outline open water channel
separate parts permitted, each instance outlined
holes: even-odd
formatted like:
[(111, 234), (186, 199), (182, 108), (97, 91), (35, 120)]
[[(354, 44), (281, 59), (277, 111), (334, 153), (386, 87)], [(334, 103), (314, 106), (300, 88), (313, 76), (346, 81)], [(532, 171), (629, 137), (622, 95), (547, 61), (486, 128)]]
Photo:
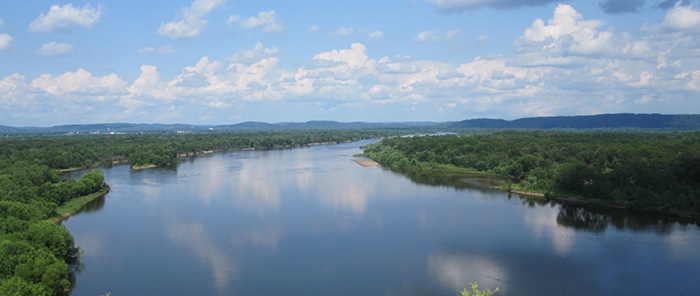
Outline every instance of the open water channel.
[(479, 180), (443, 180), (422, 176), (406, 176), (378, 167), (363, 167), (351, 161), (367, 141), (353, 143), (271, 151), (236, 151), (197, 156), (172, 167), (135, 171), (124, 165), (102, 170), (112, 191), (90, 209), (63, 222), (84, 252), (72, 295), (228, 295), (456, 295), (474, 281), (482, 288), (500, 288), (500, 295), (695, 295), (700, 289), (700, 227), (657, 218), (533, 201), (490, 188)]

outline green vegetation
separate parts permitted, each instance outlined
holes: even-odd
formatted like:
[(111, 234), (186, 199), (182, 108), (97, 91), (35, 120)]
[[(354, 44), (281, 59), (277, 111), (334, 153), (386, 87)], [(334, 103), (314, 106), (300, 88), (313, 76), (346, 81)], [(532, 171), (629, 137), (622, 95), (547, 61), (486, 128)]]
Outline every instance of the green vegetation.
[(472, 283), (470, 284), (471, 288), (471, 292), (466, 289), (466, 288), (461, 292), (461, 296), (490, 296), (495, 294), (498, 293), (499, 289), (500, 288), (496, 288), (493, 292), (489, 289), (484, 290), (482, 291), (478, 289), (478, 284), (476, 283)]
[(109, 189), (107, 186), (103, 190), (93, 193), (76, 198), (67, 201), (61, 206), (57, 207), (56, 212), (61, 218), (65, 218), (76, 213), (82, 209), (88, 204), (92, 202), (98, 198), (103, 196), (108, 193)]
[(460, 173), (481, 173), (502, 176), (515, 182), (506, 184), (507, 190), (541, 193), (545, 196), (572, 195), (583, 198), (589, 203), (616, 206), (643, 211), (687, 217), (700, 218), (700, 132), (669, 133), (613, 132), (605, 131), (583, 132), (547, 131), (503, 131), (482, 135), (453, 135), (387, 139), (379, 143), (363, 147), (364, 154), (383, 165), (405, 172)]
[(7, 137), (0, 140), (0, 158), (10, 156), (54, 169), (63, 169), (89, 168), (114, 164), (129, 163), (135, 167), (154, 165), (161, 166), (176, 163), (178, 156), (192, 155), (206, 151), (218, 151), (252, 149), (259, 150), (279, 149), (295, 147), (317, 143), (335, 143), (402, 134), (407, 130), (347, 130), (339, 131), (325, 130), (323, 131), (276, 131), (212, 133), (160, 134), (149, 134), (143, 135), (133, 134), (110, 135)]
[(11, 157), (0, 157), (0, 259), (0, 295), (67, 295), (71, 288), (69, 277), (69, 266), (76, 262), (79, 251), (75, 246), (73, 236), (62, 226), (51, 221), (57, 214), (57, 204), (69, 211), (74, 211), (74, 207), (69, 206), (77, 199), (95, 198), (93, 194), (104, 194), (106, 186), (102, 172), (94, 170), (86, 174), (77, 181), (72, 179), (60, 182), (57, 170), (28, 161)]

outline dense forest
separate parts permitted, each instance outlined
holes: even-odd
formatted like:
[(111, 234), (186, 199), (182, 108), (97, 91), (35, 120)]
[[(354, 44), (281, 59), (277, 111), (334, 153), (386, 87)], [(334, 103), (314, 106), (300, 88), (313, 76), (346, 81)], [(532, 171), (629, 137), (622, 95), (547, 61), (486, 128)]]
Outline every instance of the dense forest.
[(208, 151), (242, 150), (247, 149), (262, 150), (288, 148), (320, 143), (336, 143), (385, 136), (403, 134), (407, 130), (351, 130), (339, 131), (326, 130), (322, 131), (256, 131), (217, 133), (148, 134), (127, 134), (107, 135), (8, 137), (0, 140), (0, 158), (13, 158), (25, 160), (54, 169), (87, 168), (122, 163), (129, 163), (136, 167), (142, 166), (175, 164), (179, 156), (186, 156)]
[(547, 196), (575, 196), (591, 203), (686, 217), (700, 218), (700, 132), (671, 132), (667, 133), (594, 131), (588, 132), (544, 131), (503, 131), (489, 134), (473, 135), (452, 135), (417, 137), (397, 137), (363, 147), (365, 155), (386, 166), (406, 172), (425, 171), (456, 174), (479, 173), (497, 175), (508, 179), (508, 189), (543, 193)]
[(62, 226), (55, 222), (63, 208), (70, 207), (73, 202), (88, 197), (88, 200), (104, 195), (108, 189), (101, 171), (93, 169), (77, 180), (71, 179), (64, 180), (60, 176), (60, 169), (90, 168), (128, 162), (134, 166), (175, 164), (179, 156), (189, 156), (204, 151), (255, 149), (276, 149), (323, 143), (336, 143), (406, 133), (398, 130), (364, 130), (359, 131), (294, 131), (272, 132), (202, 133), (170, 134), (19, 137), (7, 137), (0, 140), (0, 259), (0, 295), (67, 295), (71, 290), (70, 271), (75, 265), (79, 252), (70, 233)]
[(0, 259), (0, 295), (66, 295), (70, 291), (69, 266), (75, 263), (79, 250), (75, 247), (73, 238), (65, 228), (53, 221), (57, 214), (57, 207), (69, 201), (82, 196), (106, 192), (106, 186), (102, 172), (95, 170), (89, 172), (76, 181), (72, 179), (60, 181), (59, 172), (35, 161), (8, 157), (0, 157)]

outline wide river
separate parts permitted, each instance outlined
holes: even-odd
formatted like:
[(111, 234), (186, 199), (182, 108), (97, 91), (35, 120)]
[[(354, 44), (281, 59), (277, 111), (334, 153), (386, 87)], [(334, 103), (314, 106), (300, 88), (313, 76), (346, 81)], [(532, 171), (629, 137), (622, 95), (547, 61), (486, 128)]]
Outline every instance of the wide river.
[(362, 167), (351, 160), (365, 142), (272, 151), (246, 151), (209, 154), (183, 161), (176, 167), (135, 171), (124, 165), (103, 170), (112, 191), (92, 208), (63, 222), (84, 252), (72, 295), (213, 295), (456, 295), (474, 281), (482, 288), (500, 288), (500, 295), (696, 295), (700, 289), (700, 227), (656, 218), (532, 201), (487, 187), (482, 180), (440, 180), (415, 176), (411, 178), (380, 167)]

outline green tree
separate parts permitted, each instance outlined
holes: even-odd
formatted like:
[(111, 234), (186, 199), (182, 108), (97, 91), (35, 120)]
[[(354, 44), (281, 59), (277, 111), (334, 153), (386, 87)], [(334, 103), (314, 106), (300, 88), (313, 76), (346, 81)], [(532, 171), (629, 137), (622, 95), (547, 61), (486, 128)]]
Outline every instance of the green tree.
[(493, 292), (489, 289), (484, 290), (482, 291), (478, 289), (478, 284), (476, 283), (472, 283), (470, 284), (471, 288), (471, 292), (469, 291), (465, 288), (461, 293), (462, 296), (488, 296), (496, 294), (499, 290), (499, 288), (496, 288)]

